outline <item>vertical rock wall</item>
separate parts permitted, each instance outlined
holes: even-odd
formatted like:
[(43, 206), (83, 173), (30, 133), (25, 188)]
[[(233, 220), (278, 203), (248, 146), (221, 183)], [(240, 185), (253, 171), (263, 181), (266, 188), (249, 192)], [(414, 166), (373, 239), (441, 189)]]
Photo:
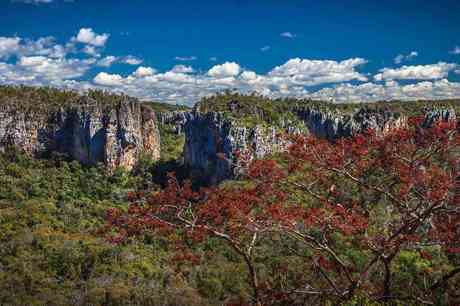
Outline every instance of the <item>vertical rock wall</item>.
[(15, 106), (1, 106), (0, 111), (0, 149), (9, 146), (17, 146), (30, 155), (34, 156), (55, 151), (65, 153), (84, 164), (104, 163), (111, 171), (119, 166), (131, 169), (136, 163), (141, 154), (145, 154), (158, 161), (160, 155), (160, 138), (155, 113), (149, 108), (135, 101), (127, 101), (112, 105), (104, 105), (86, 97), (82, 97), (80, 103), (48, 112), (20, 111)]

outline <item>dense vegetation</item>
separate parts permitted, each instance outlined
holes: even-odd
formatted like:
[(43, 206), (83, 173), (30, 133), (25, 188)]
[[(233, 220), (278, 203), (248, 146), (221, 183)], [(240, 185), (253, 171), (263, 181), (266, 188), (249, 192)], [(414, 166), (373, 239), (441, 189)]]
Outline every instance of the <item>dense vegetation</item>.
[(123, 101), (129, 101), (138, 102), (138, 100), (121, 94), (112, 94), (98, 90), (91, 90), (84, 94), (69, 90), (62, 90), (54, 88), (44, 87), (12, 86), (1, 85), (0, 88), (0, 107), (9, 106), (19, 111), (39, 113), (47, 113), (58, 110), (61, 108), (87, 104), (89, 102), (95, 102), (101, 105), (108, 107), (114, 106)]
[[(383, 145), (376, 138), (358, 139), (339, 145), (300, 138), (289, 154), (277, 156), (276, 160), (256, 161), (245, 178), (200, 191), (182, 183), (188, 173), (181, 163), (184, 135), (177, 135), (173, 124), (160, 125), (162, 156), (158, 163), (143, 157), (130, 173), (120, 169), (110, 174), (102, 166), (86, 167), (57, 154), (46, 159), (33, 159), (12, 148), (0, 153), (0, 305), (30, 306), (96, 305), (100, 306), (155, 305), (315, 305), (455, 305), (460, 303), (458, 241), (458, 210), (452, 209), (453, 185), (452, 178), (458, 175), (459, 137), (452, 128), (446, 140), (446, 127), (437, 130), (435, 137), (417, 138), (420, 130), (401, 131)], [(295, 107), (314, 107), (348, 111), (357, 108), (358, 104), (336, 105), (315, 101), (289, 99), (271, 100), (260, 96), (226, 93), (203, 99), (198, 105), (201, 111), (223, 111), (245, 124), (277, 122), (281, 117), (293, 120), (288, 111)], [(132, 98), (95, 91), (82, 95), (74, 92), (42, 88), (0, 86), (0, 106), (11, 105), (22, 111), (47, 111), (81, 102), (88, 97), (108, 105)], [(460, 109), (459, 101), (419, 102), (388, 102), (384, 107), (405, 114), (419, 114), (423, 108), (436, 106)], [(316, 148), (340, 169), (349, 171), (368, 186), (380, 183), (391, 196), (346, 179), (347, 172), (337, 173), (317, 161), (302, 141), (308, 141), (308, 148)], [(176, 214), (165, 214), (172, 206), (195, 203), (184, 211), (185, 220), (196, 224), (192, 227), (175, 218)], [(399, 224), (411, 224), (409, 231), (397, 240), (399, 244), (384, 243)], [(179, 226), (172, 228), (148, 219), (144, 209), (156, 214), (162, 205), (168, 208), (157, 215)], [(158, 113), (189, 110), (185, 107), (145, 102)], [(431, 212), (429, 221), (424, 214), (432, 201), (449, 203)], [(287, 226), (289, 222), (299, 222), (299, 216), (307, 226), (293, 235), (295, 228)], [(403, 161), (413, 157), (415, 161), (407, 170), (391, 154), (399, 155)], [(408, 209), (396, 209), (397, 199), (408, 202)], [(271, 226), (285, 222), (283, 231), (273, 231)], [(359, 283), (355, 281), (370, 262), (373, 268), (362, 275)], [(365, 104), (368, 108), (383, 107), (377, 104)], [(314, 246), (305, 242), (305, 236), (312, 239)], [(230, 109), (232, 100), (237, 102), (237, 108)], [(222, 239), (222, 233), (234, 240)], [(412, 205), (417, 199), (423, 206)], [(339, 254), (336, 259), (329, 250)]]
[(422, 128), (423, 119), (412, 118), (408, 128), (395, 129), (382, 137), (374, 134), (360, 135), (335, 143), (304, 136), (296, 136), (288, 153), (282, 155), (280, 160), (255, 161), (250, 165), (246, 183), (193, 191), (191, 183), (180, 184), (173, 175), (166, 189), (146, 197), (143, 193), (134, 196), (127, 214), (119, 209), (110, 209), (107, 228), (112, 241), (122, 244), (136, 237), (162, 236), (177, 245), (177, 260), (189, 265), (208, 265), (221, 256), (215, 240), (229, 247), (234, 256), (229, 261), (239, 260), (245, 268), (245, 284), (250, 288), (248, 296), (232, 295), (238, 305), (262, 305), (387, 304), (416, 305), (420, 304), (455, 305), (459, 304), (460, 260), (459, 202), (458, 177), (460, 146), (456, 122), (443, 122), (429, 128)]
[[(100, 231), (104, 224), (107, 210), (114, 207), (123, 209), (127, 207), (129, 193), (147, 186), (154, 189), (152, 182), (146, 182), (145, 177), (133, 175), (120, 170), (111, 175), (101, 167), (84, 168), (78, 162), (70, 162), (57, 158), (50, 160), (34, 160), (12, 150), (0, 155), (0, 305), (60, 305), (213, 305), (212, 299), (206, 301), (205, 296), (222, 295), (241, 286), (237, 284), (239, 277), (232, 277), (219, 271), (238, 269), (238, 265), (221, 267), (216, 264), (207, 267), (189, 268), (190, 278), (175, 272), (175, 265), (170, 263), (175, 253), (164, 240), (147, 240), (125, 245), (116, 245), (108, 242)], [(134, 172), (143, 173), (148, 172), (138, 167)], [(214, 283), (226, 289), (214, 290)], [(204, 293), (200, 297), (199, 290)]]
[(333, 112), (349, 113), (362, 108), (366, 109), (375, 110), (390, 111), (396, 114), (404, 114), (408, 116), (414, 116), (421, 115), (424, 110), (436, 108), (449, 109), (454, 109), (457, 113), (460, 112), (460, 100), (456, 99), (448, 100), (426, 101), (427, 100), (415, 101), (390, 101), (370, 103), (353, 103), (341, 104), (305, 99), (286, 98), (282, 99), (272, 99), (255, 94), (243, 95), (237, 92), (227, 92), (204, 98), (194, 106), (204, 113), (212, 111), (229, 113), (233, 117), (248, 123), (259, 122), (277, 123), (282, 118), (289, 119), (295, 121), (292, 110), (306, 108), (326, 110)]

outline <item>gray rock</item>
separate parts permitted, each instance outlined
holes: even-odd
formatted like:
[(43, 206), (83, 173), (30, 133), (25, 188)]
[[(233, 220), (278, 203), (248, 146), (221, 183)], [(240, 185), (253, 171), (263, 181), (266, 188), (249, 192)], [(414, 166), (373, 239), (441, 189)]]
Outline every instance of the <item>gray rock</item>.
[(103, 105), (94, 100), (83, 97), (79, 104), (46, 113), (35, 113), (31, 111), (20, 111), (13, 106), (3, 106), (0, 110), (0, 149), (10, 146), (18, 147), (31, 156), (35, 156), (54, 151), (65, 153), (84, 164), (90, 165), (102, 162), (111, 170), (120, 166), (130, 169), (135, 165), (142, 152), (149, 155), (156, 161), (160, 156), (160, 139), (157, 122), (154, 112), (149, 108), (135, 101), (125, 101), (113, 106)]
[[(289, 143), (285, 138), (278, 135), (277, 131), (288, 134), (310, 133), (318, 137), (334, 141), (340, 138), (352, 136), (370, 129), (378, 134), (382, 135), (395, 128), (407, 126), (407, 117), (387, 111), (362, 108), (350, 113), (341, 113), (336, 111), (302, 108), (292, 110), (305, 126), (301, 127), (295, 125), (289, 120), (282, 118), (278, 124), (269, 126), (257, 125), (253, 127), (246, 127), (239, 125), (238, 119), (226, 119), (223, 113), (217, 113), (213, 112), (202, 114), (197, 111), (184, 113), (185, 120), (183, 126), (186, 138), (184, 148), (184, 163), (191, 168), (197, 170), (200, 176), (204, 177), (208, 183), (215, 184), (225, 179), (233, 178), (244, 170), (244, 164), (254, 158), (261, 158), (287, 149)], [(456, 120), (455, 110), (425, 110), (425, 121), (427, 126), (438, 120)], [(233, 102), (230, 106), (235, 107)]]
[(225, 179), (233, 177), (239, 173), (243, 163), (255, 158), (262, 158), (267, 155), (287, 149), (287, 142), (277, 134), (275, 126), (265, 127), (258, 125), (254, 127), (249, 127), (239, 126), (237, 121), (225, 119), (223, 114), (213, 112), (202, 114), (194, 112), (190, 117), (184, 127), (185, 134), (184, 157), (184, 161), (185, 165), (199, 171), (199, 175), (205, 177), (210, 184), (215, 184)]

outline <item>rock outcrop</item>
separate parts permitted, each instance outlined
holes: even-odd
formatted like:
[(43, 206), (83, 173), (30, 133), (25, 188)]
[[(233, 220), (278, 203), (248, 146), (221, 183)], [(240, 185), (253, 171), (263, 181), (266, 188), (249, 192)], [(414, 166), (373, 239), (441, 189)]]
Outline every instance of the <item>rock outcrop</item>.
[(287, 147), (286, 141), (278, 135), (277, 130), (274, 126), (268, 127), (257, 125), (254, 127), (246, 127), (238, 125), (236, 121), (230, 120), (225, 118), (223, 113), (210, 112), (205, 114), (195, 113), (189, 113), (189, 117), (184, 127), (185, 134), (184, 157), (185, 165), (197, 170), (199, 175), (206, 179), (208, 183), (213, 184), (217, 183), (225, 179), (234, 177), (237, 173), (242, 163), (253, 158), (261, 158), (272, 153), (279, 152)]
[[(300, 129), (288, 120), (283, 120), (276, 125), (259, 124), (252, 127), (241, 126), (237, 119), (227, 119), (223, 113), (217, 112), (211, 112), (203, 114), (198, 112), (189, 112), (180, 116), (186, 120), (176, 121), (179, 125), (183, 123), (183, 128), (186, 138), (184, 148), (184, 161), (187, 166), (194, 169), (212, 185), (225, 179), (235, 177), (241, 170), (241, 164), (253, 158), (260, 158), (287, 149), (289, 144), (281, 134), (290, 134), (307, 133), (333, 141), (343, 137), (348, 137), (370, 129), (382, 135), (395, 128), (407, 126), (407, 117), (390, 111), (361, 108), (352, 113), (345, 114), (334, 111), (303, 108), (292, 111), (303, 125)], [(446, 109), (424, 110), (426, 126), (438, 120), (456, 120), (455, 110)]]
[(142, 152), (157, 160), (160, 156), (160, 138), (155, 113), (149, 108), (136, 101), (128, 100), (110, 105), (104, 104), (88, 97), (82, 97), (78, 103), (73, 103), (67, 106), (53, 109), (48, 112), (18, 109), (15, 105), (0, 105), (0, 149), (10, 146), (18, 147), (28, 154), (34, 156), (54, 152), (64, 153), (84, 164), (104, 163), (111, 171), (119, 166), (130, 169), (135, 165)]
[(350, 114), (342, 114), (338, 112), (333, 112), (328, 110), (322, 111), (307, 108), (296, 111), (299, 118), (304, 122), (310, 133), (318, 137), (327, 139), (331, 141), (335, 140), (339, 138), (348, 137), (366, 130), (371, 129), (380, 134), (384, 134), (393, 128), (404, 127), (407, 123), (407, 118), (388, 111), (379, 110), (361, 109), (354, 113)]
[(426, 109), (425, 112), (425, 118), (423, 124), (423, 126), (428, 127), (432, 126), (435, 122), (440, 121), (448, 122), (449, 121), (457, 121), (458, 125), (460, 123), (457, 119), (457, 116), (455, 110), (450, 108), (448, 109), (442, 109), (436, 108), (434, 109)]
[(159, 124), (164, 125), (171, 125), (174, 127), (173, 131), (176, 135), (180, 135), (183, 134), (184, 127), (187, 122), (193, 117), (193, 113), (188, 111), (172, 111), (168, 112), (163, 112), (157, 113)]

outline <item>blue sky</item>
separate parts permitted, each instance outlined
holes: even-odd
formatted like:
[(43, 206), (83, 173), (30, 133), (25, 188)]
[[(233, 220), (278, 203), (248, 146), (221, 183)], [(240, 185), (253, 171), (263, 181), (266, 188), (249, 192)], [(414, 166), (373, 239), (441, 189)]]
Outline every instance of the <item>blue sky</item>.
[(125, 92), (143, 99), (151, 99), (164, 102), (192, 104), (203, 96), (226, 89), (234, 88), (243, 92), (255, 91), (271, 97), (297, 96), (333, 100), (337, 102), (460, 97), (460, 1), (314, 1), (276, 0), (252, 1), (239, 0), (227, 1), (167, 1), (1, 0), (0, 9), (3, 13), (0, 19), (0, 83), (55, 86), (83, 90), (91, 88)]

